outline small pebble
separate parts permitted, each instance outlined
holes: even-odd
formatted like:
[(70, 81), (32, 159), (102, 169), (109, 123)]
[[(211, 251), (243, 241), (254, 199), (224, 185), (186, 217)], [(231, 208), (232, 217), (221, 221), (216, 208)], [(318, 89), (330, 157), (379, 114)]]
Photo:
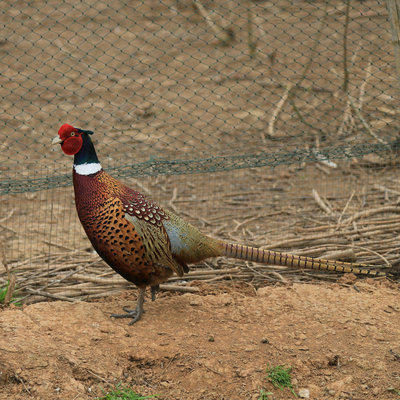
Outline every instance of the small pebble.
[(305, 388), (302, 388), (298, 390), (298, 396), (301, 398), (303, 398), (308, 399), (310, 396), (310, 392), (309, 390)]

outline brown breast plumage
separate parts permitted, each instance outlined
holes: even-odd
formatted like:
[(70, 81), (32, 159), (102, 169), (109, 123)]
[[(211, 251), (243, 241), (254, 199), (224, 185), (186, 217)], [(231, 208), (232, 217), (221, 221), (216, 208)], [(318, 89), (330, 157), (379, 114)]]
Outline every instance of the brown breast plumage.
[[(79, 176), (74, 177), (75, 197), (78, 214), (86, 233), (96, 251), (112, 268), (126, 279), (141, 287), (156, 285), (166, 280), (174, 271), (169, 262), (157, 262), (157, 256), (151, 258), (152, 250), (148, 248), (152, 245), (148, 238), (143, 236), (143, 228), (138, 227), (142, 223), (148, 224), (157, 236), (163, 231), (162, 221), (167, 215), (155, 204), (147, 200), (139, 193), (126, 188), (103, 171), (96, 176), (85, 177)], [(133, 217), (138, 222), (135, 228)], [(133, 218), (127, 219), (127, 214)], [(159, 259), (164, 260), (165, 256)]]

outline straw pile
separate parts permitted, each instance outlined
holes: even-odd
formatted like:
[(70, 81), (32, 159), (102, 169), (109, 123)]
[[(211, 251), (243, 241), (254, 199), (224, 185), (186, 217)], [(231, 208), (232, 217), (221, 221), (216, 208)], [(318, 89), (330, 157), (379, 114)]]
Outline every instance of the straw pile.
[[(265, 208), (265, 200), (260, 197), (267, 194), (261, 191), (246, 193), (253, 198), (224, 195), (224, 211), (231, 214), (211, 216), (207, 221), (199, 217), (197, 225), (213, 236), (224, 238), (230, 241), (253, 245), (265, 243), (265, 226), (272, 226), (272, 221), (280, 228), (284, 221), (276, 221), (283, 214), (289, 214), (290, 228), (280, 234), (273, 233), (274, 241), (269, 243), (264, 248), (321, 258), (354, 262), (367, 264), (395, 274), (394, 280), (398, 278), (398, 269), (390, 267), (398, 261), (400, 250), (400, 228), (399, 207), (397, 197), (399, 193), (391, 193), (391, 199), (382, 202), (382, 187), (375, 186), (369, 196), (369, 207), (356, 210), (348, 205), (352, 202), (353, 194), (346, 200), (342, 198), (340, 204), (334, 204), (323, 198), (314, 189), (311, 196), (296, 209), (280, 205), (281, 209), (268, 215), (259, 215), (256, 207), (249, 211), (245, 204), (256, 204), (256, 197)], [(53, 299), (73, 302), (90, 300), (115, 294), (132, 286), (107, 266), (95, 252), (86, 248), (72, 251), (55, 252), (41, 255), (37, 257), (7, 264), (5, 255), (1, 258), (4, 268), (0, 267), (0, 290), (10, 282), (9, 297), (18, 298), (20, 302), (31, 303)], [(191, 267), (191, 271), (183, 277), (173, 277), (160, 288), (164, 290), (171, 290), (187, 292), (195, 292), (199, 290), (193, 282), (198, 281), (213, 283), (224, 281), (245, 281), (257, 287), (271, 284), (297, 282), (311, 282), (317, 280), (336, 281), (342, 274), (262, 265), (236, 260), (222, 258), (208, 261)], [(178, 203), (184, 217), (185, 213), (181, 198), (179, 199), (174, 191), (168, 208), (177, 211), (174, 203)], [(234, 220), (238, 214), (245, 216), (239, 221)], [(311, 222), (308, 228), (304, 228), (306, 220)], [(260, 225), (258, 234), (254, 224)], [(240, 211), (241, 207), (249, 212)], [(323, 213), (316, 213), (317, 208)]]

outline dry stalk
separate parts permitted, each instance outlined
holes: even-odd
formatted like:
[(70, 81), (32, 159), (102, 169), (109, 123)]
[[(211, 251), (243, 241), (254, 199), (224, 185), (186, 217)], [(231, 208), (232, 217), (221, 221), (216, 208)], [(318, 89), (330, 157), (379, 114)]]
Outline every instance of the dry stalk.
[(253, 3), (251, 0), (247, 0), (247, 33), (248, 45), (249, 53), (250, 57), (254, 57), (254, 56), (256, 52), (257, 41), (254, 37), (253, 26), (253, 20), (254, 18), (252, 9), (253, 5)]
[(395, 190), (391, 189), (388, 188), (382, 185), (376, 184), (374, 184), (373, 187), (375, 189), (384, 192), (386, 196), (386, 193), (390, 193), (395, 195), (400, 196), (400, 191)]
[(361, 113), (361, 111), (363, 106), (365, 93), (365, 89), (372, 75), (371, 72), (372, 66), (371, 59), (372, 58), (368, 57), (368, 64), (366, 69), (365, 70), (365, 76), (360, 86), (359, 95), (359, 97), (357, 107)]
[(11, 218), (14, 213), (15, 209), (12, 209), (6, 216), (0, 219), (0, 224), (7, 221), (10, 217)]
[(356, 106), (350, 94), (347, 93), (347, 97), (352, 108), (355, 113), (360, 120), (367, 132), (380, 143), (386, 145), (387, 145), (387, 142), (382, 139), (374, 132), (365, 119), (362, 115), (360, 111)]
[(365, 218), (378, 214), (391, 212), (394, 213), (399, 213), (400, 211), (400, 207), (398, 206), (384, 206), (386, 207), (382, 207), (373, 209), (364, 210), (356, 213), (351, 217), (344, 221), (343, 220), (343, 224), (347, 225), (352, 223), (354, 221), (361, 218)]
[(172, 192), (172, 196), (168, 203), (168, 206), (176, 213), (178, 213), (178, 211), (175, 205), (174, 204), (175, 199), (176, 201), (177, 195), (177, 189), (178, 188), (174, 187)]
[(328, 245), (324, 247), (318, 247), (314, 249), (306, 250), (302, 251), (302, 255), (313, 256), (325, 259), (332, 260), (351, 261), (356, 261), (357, 258), (355, 254), (352, 245), (351, 248), (344, 250), (334, 250), (333, 252), (331, 247), (330, 249)]
[[(386, 218), (375, 219), (370, 221), (366, 220), (362, 221), (363, 226), (370, 225), (387, 225), (392, 226), (392, 224), (394, 224), (399, 223), (399, 219), (396, 215), (396, 217)], [(319, 225), (321, 226), (306, 228), (298, 228), (299, 231), (304, 232), (316, 232), (321, 231), (330, 230), (334, 228), (332, 225)]]
[[(174, 213), (178, 214), (179, 215), (185, 215), (190, 218), (193, 216), (186, 212), (181, 210), (181, 211), (177, 209), (174, 203), (177, 199), (178, 195), (178, 191), (177, 187), (174, 187), (172, 192), (172, 196), (168, 203), (168, 207), (172, 209)], [(204, 222), (206, 223), (205, 219)]]
[(400, 83), (400, 8), (398, 0), (386, 0), (389, 15), (390, 25), (391, 23), (392, 42), (394, 49), (397, 77), (397, 78)]
[(329, 169), (324, 167), (323, 166), (319, 164), (315, 164), (315, 167), (325, 174), (329, 176), (331, 173)]
[(373, 254), (380, 258), (388, 267), (391, 267), (391, 265), (387, 259), (387, 258), (377, 252), (374, 251), (369, 248), (362, 247), (362, 246), (355, 245), (354, 247), (356, 248), (363, 249), (363, 250)]
[(200, 292), (200, 289), (196, 287), (187, 286), (183, 286), (167, 284), (161, 284), (160, 287), (161, 290), (166, 291), (173, 291), (187, 293), (196, 293)]
[[(367, 233), (370, 235), (379, 234), (396, 231), (400, 228), (391, 224), (387, 226), (381, 226), (380, 229), (376, 229), (376, 225), (369, 228), (362, 228), (351, 231), (339, 232), (334, 230), (335, 225), (332, 225), (331, 229), (326, 229), (329, 231), (325, 233), (319, 233), (315, 235), (311, 235), (295, 238), (288, 238), (271, 243), (267, 246), (263, 246), (263, 248), (272, 249), (294, 247), (298, 247), (303, 245), (310, 246), (310, 242), (316, 243), (320, 241), (322, 242), (329, 238), (329, 243), (333, 243), (333, 238), (337, 237), (342, 240), (349, 240), (344, 238), (344, 236), (350, 239), (354, 237), (358, 238), (363, 234)], [(368, 213), (369, 210), (363, 211), (357, 214), (365, 213), (365, 215), (360, 215), (357, 217), (367, 217), (378, 213), (383, 209), (375, 209), (374, 212)], [(388, 207), (383, 211), (389, 212)], [(400, 211), (398, 207), (397, 212)], [(343, 225), (345, 225), (344, 221)]]
[(245, 263), (248, 269), (249, 269), (258, 275), (259, 275), (262, 277), (266, 278), (270, 277), (268, 275), (272, 274), (276, 276), (278, 279), (284, 283), (285, 283), (289, 282), (280, 274), (276, 271), (270, 271), (269, 274), (259, 272), (255, 267), (251, 266), (249, 262), (247, 262)]
[[(345, 19), (344, 31), (343, 38), (343, 80), (342, 91), (346, 94), (350, 93), (349, 85), (349, 73), (347, 57), (347, 37), (349, 21), (350, 0), (346, 0)], [(351, 105), (348, 100), (344, 109), (342, 123), (338, 131), (338, 135), (341, 137), (345, 130), (350, 131), (355, 129), (355, 120), (353, 116), (352, 111)], [(357, 48), (352, 57), (351, 61), (351, 65), (354, 67), (357, 56), (359, 50), (361, 49), (362, 41), (360, 41)]]
[(233, 41), (234, 37), (233, 31), (231, 29), (223, 28), (219, 27), (213, 20), (210, 15), (199, 0), (194, 0), (194, 3), (200, 13), (210, 27), (214, 33), (216, 38), (220, 41), (222, 45), (226, 46)]
[(323, 15), (320, 21), (315, 39), (312, 47), (310, 53), (310, 57), (305, 65), (301, 75), (296, 84), (289, 88), (288, 97), (289, 95), (289, 101), (295, 113), (301, 121), (307, 126), (323, 135), (326, 133), (309, 123), (305, 119), (297, 106), (294, 101), (295, 95), (296, 90), (299, 88), (306, 77), (314, 59), (315, 55), (317, 54), (317, 50), (325, 23), (328, 16), (328, 3), (330, 2), (325, 2), (325, 6), (323, 11)]
[(75, 302), (80, 300), (78, 300), (69, 298), (60, 294), (53, 294), (39, 290), (29, 288), (24, 289), (29, 293), (30, 293), (45, 297), (52, 299), (66, 301), (71, 302)]
[(332, 213), (332, 211), (330, 208), (322, 199), (318, 193), (315, 189), (312, 189), (312, 195), (314, 199), (320, 208), (324, 211), (329, 215), (333, 214)]
[(349, 198), (338, 219), (337, 225), (337, 229), (339, 229), (343, 216), (347, 210), (348, 207), (352, 200), (354, 196), (355, 192), (352, 192)]
[(350, 4), (351, 0), (346, 0), (345, 15), (344, 33), (343, 36), (343, 90), (346, 94), (348, 92), (349, 76), (348, 68), (347, 63), (347, 47), (348, 29), (350, 18)]
[[(371, 60), (369, 57), (367, 66), (365, 69), (365, 75), (359, 90), (357, 102), (353, 100), (349, 84), (349, 74), (347, 64), (347, 42), (346, 35), (347, 37), (348, 14), (348, 8), (351, 1), (347, 0), (346, 13), (346, 19), (344, 41), (344, 77), (343, 90), (347, 97), (347, 100), (343, 115), (343, 120), (338, 132), (339, 136), (342, 135), (346, 126), (353, 130), (355, 129), (355, 121), (353, 113), (357, 116), (367, 132), (380, 143), (387, 145), (386, 141), (380, 138), (372, 129), (361, 113), (362, 108), (367, 85), (372, 75), (371, 73), (372, 65)], [(354, 66), (356, 57), (359, 49), (361, 48), (361, 43), (360, 41), (358, 48), (355, 52), (352, 59), (352, 65)]]
[(128, 286), (131, 284), (119, 275), (115, 275), (114, 277), (109, 279), (105, 278), (101, 278), (96, 276), (85, 275), (81, 274), (75, 274), (74, 277), (75, 280), (80, 281), (89, 282), (104, 285), (108, 284), (119, 285), (124, 285)]
[[(292, 90), (293, 84), (289, 83), (285, 89), (283, 95), (280, 100), (277, 104), (273, 112), (269, 122), (268, 125), (268, 132), (269, 136), (274, 137), (275, 137), (275, 132), (274, 128), (275, 124), (284, 105), (288, 98), (291, 88)], [(265, 144), (266, 140), (265, 136), (262, 136), (263, 143)]]
[(259, 216), (257, 216), (250, 218), (247, 219), (241, 222), (239, 222), (235, 220), (233, 221), (237, 224), (236, 227), (232, 230), (232, 234), (233, 233), (237, 232), (239, 228), (243, 227), (243, 225), (250, 223), (250, 222), (259, 220), (263, 217), (258, 215)]
[(18, 233), (13, 229), (4, 225), (3, 222), (6, 222), (13, 214), (15, 210), (13, 208), (9, 213), (9, 214), (4, 217), (0, 220), (0, 228), (4, 229), (3, 230), (11, 232), (16, 235)]

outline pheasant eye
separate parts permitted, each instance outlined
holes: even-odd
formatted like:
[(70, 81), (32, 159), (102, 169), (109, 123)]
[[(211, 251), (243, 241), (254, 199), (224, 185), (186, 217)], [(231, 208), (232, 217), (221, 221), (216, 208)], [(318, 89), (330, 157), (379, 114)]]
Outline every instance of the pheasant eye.
[(75, 132), (71, 132), (70, 136), (75, 136), (77, 134)]

